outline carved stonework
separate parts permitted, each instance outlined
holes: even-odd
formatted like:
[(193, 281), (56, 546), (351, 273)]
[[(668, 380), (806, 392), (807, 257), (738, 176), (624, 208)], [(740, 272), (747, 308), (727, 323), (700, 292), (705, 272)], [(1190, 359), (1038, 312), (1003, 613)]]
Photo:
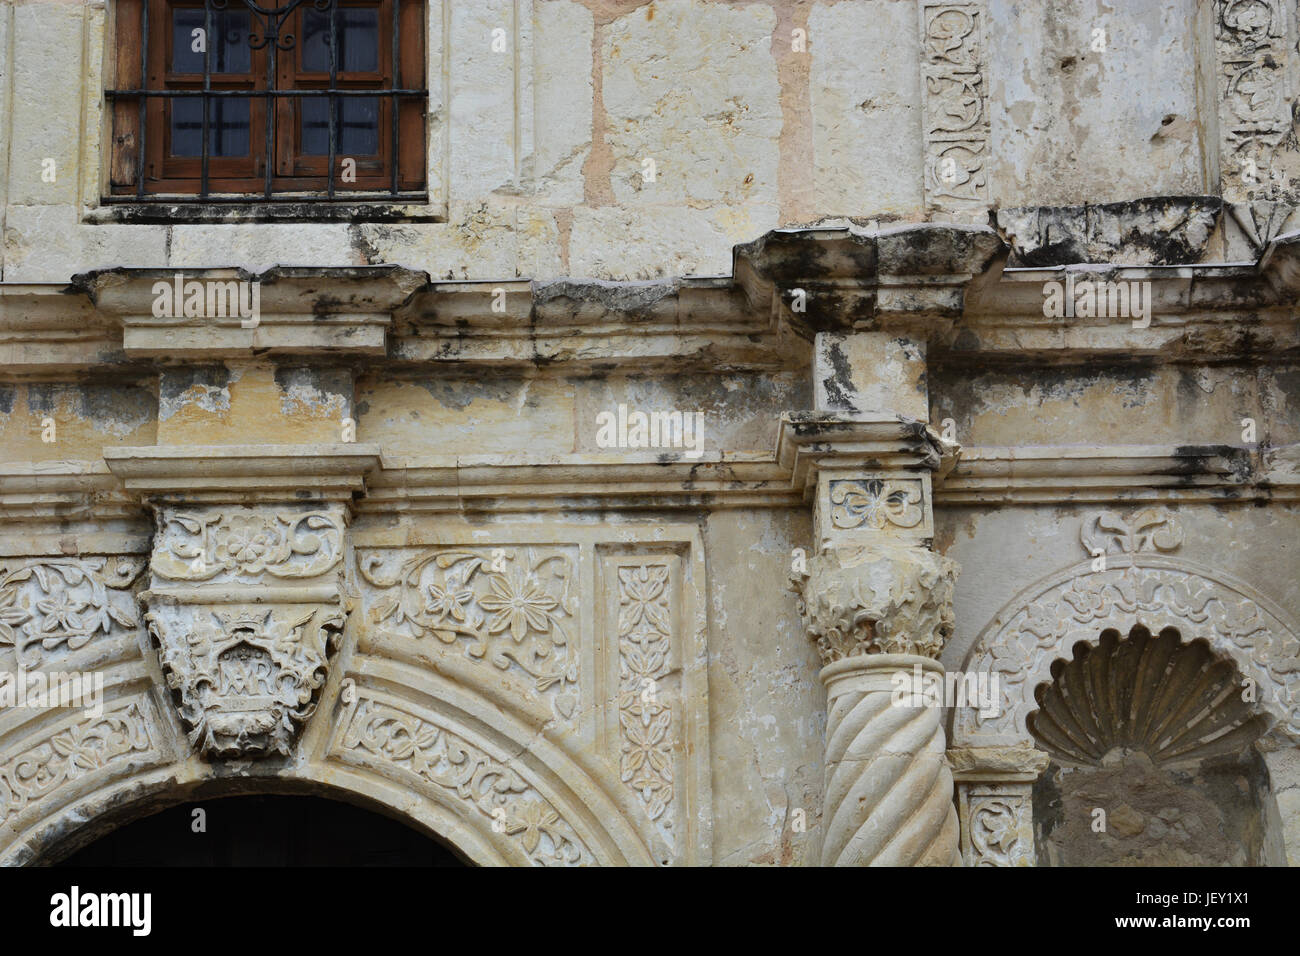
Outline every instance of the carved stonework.
[[(624, 566), (617, 568), (619, 601), (618, 635), (620, 692), (618, 701), (621, 738), (620, 774), (622, 781), (636, 792), (652, 821), (663, 817), (673, 798), (673, 714), (660, 683), (670, 670), (673, 611), (669, 603), (669, 565), (651, 561), (639, 566)], [(664, 823), (672, 822), (670, 813)]]
[(958, 783), (960, 817), (962, 822), (962, 852), (965, 865), (991, 867), (1030, 866), (1036, 864), (1032, 820), (1032, 789), (1029, 783)]
[(1300, 169), (1300, 146), (1297, 142), (1297, 91), (1290, 75), (1295, 63), (1295, 7), (1280, 0), (1215, 0), (1215, 41), (1219, 73), (1220, 117), (1220, 171), (1224, 199), (1230, 201), (1282, 199), (1296, 201), (1295, 175)]
[(1114, 512), (1103, 511), (1085, 520), (1080, 531), (1080, 540), (1088, 554), (1094, 556), (1115, 554), (1132, 556), (1141, 552), (1162, 553), (1173, 552), (1181, 546), (1184, 536), (1182, 526), (1174, 516), (1163, 509), (1146, 509), (1127, 519)]
[(159, 649), (163, 672), (175, 698), (192, 745), (207, 758), (288, 755), (303, 726), (315, 711), (336, 638), (346, 621), (340, 591), (346, 509), (341, 503), (269, 504), (188, 506), (161, 504), (154, 507), (157, 530), (151, 562), (151, 588), (141, 596), (149, 607), (145, 619)]
[(343, 729), (331, 750), (331, 755), (346, 762), (376, 762), (420, 778), (424, 783), (469, 805), (483, 817), (492, 831), (516, 842), (534, 865), (586, 865), (594, 862), (590, 852), (569, 824), (544, 797), (515, 770), (454, 733), (423, 718), (383, 702), (361, 698), (341, 724)]
[(1143, 751), (1155, 765), (1193, 764), (1213, 755), (1241, 753), (1268, 730), (1268, 720), (1256, 705), (1254, 695), (1244, 692), (1248, 685), (1231, 662), (1215, 655), (1204, 642), (1185, 644), (1170, 630), (1154, 636), (1141, 626), (1122, 639), (1113, 629), (1103, 632), (1098, 643), (1075, 646), (1072, 661), (1055, 661), (1051, 669), (1052, 683), (1039, 685), (1033, 693), (1038, 708), (1026, 717), (1027, 728), (1041, 747), (1063, 766), (1099, 766), (1116, 749)]
[(180, 713), (192, 744), (208, 757), (252, 756), (276, 753), (287, 755), (301, 727), (314, 712), (326, 674), (331, 640), (341, 631), (345, 617), (339, 607), (298, 604), (281, 605), (171, 606), (156, 602), (145, 618), (161, 649), (161, 661), (169, 686), (179, 695)]
[(945, 736), (938, 707), (898, 705), (894, 699), (895, 676), (917, 664), (939, 678), (943, 672), (937, 663), (892, 654), (842, 659), (825, 667), (820, 674), (827, 687), (827, 716), (822, 854), (822, 866), (953, 866), (959, 862), (959, 824), (953, 800), (953, 777), (945, 756)]
[(1245, 586), (1212, 578), (1206, 573), (1174, 565), (1162, 555), (1142, 551), (1135, 565), (1093, 573), (1087, 564), (1062, 581), (1040, 585), (1018, 596), (1008, 616), (999, 616), (993, 628), (980, 638), (967, 661), (966, 670), (996, 673), (1002, 698), (998, 713), (989, 715), (965, 707), (955, 714), (955, 741), (1000, 744), (1029, 739), (1025, 718), (1037, 706), (1032, 694), (1039, 684), (1052, 681), (1051, 666), (1055, 660), (1069, 661), (1076, 643), (1095, 644), (1107, 628), (1126, 634), (1139, 625), (1155, 635), (1168, 626), (1176, 628), (1185, 644), (1204, 639), (1212, 650), (1235, 661), (1244, 676), (1254, 680), (1260, 705), (1280, 722), (1283, 731), (1300, 743), (1300, 641), (1280, 615)]
[(167, 580), (192, 581), (214, 581), (233, 577), (265, 574), (273, 578), (298, 579), (319, 576), (337, 565), (342, 556), (344, 518), (340, 506), (297, 512), (255, 510), (246, 508), (160, 509), (158, 513), (158, 534), (151, 564), (152, 573)]
[(800, 596), (799, 607), (809, 637), (816, 642), (824, 664), (863, 654), (910, 654), (937, 659), (953, 629), (952, 594), (957, 565), (945, 557), (905, 542), (883, 539), (866, 547), (830, 549), (810, 559), (807, 573), (796, 576), (794, 582)]
[(0, 824), (64, 784), (154, 749), (149, 730), (153, 721), (139, 701), (134, 701), (96, 717), (90, 717), (59, 731), (0, 765)]
[(985, 15), (982, 3), (925, 3), (921, 7), (923, 54), (922, 62), (926, 200), (928, 208), (953, 211), (988, 205), (988, 166), (990, 150), (990, 125), (987, 102)]
[(576, 550), (567, 548), (498, 547), (490, 548), (448, 548), (400, 554), (389, 560), (384, 553), (357, 552), (358, 570), (363, 580), (380, 592), (372, 599), (369, 620), (413, 637), (432, 637), (449, 647), (458, 646), (469, 660), (488, 663), (505, 672), (515, 668), (528, 676), (538, 693), (548, 697), (558, 718), (572, 719), (580, 703), (578, 686)]
[(6, 560), (0, 567), (0, 648), (13, 647), (20, 667), (37, 667), (52, 653), (61, 649), (76, 651), (90, 642), (99, 634), (108, 635), (116, 629), (134, 629), (140, 623), (130, 587), (144, 567), (143, 559), (123, 556), (101, 557)]
[(829, 485), (830, 514), (833, 527), (844, 530), (881, 530), (891, 527), (911, 530), (922, 524), (926, 519), (925, 490), (921, 479), (864, 478), (849, 480), (830, 480)]
[[(443, 691), (426, 690), (438, 700), (426, 713), (423, 700), (410, 712), (452, 731), (464, 726), (464, 698), (482, 697), (525, 732), (569, 751), (594, 773), (620, 816), (643, 836), (651, 858), (658, 864), (687, 864), (704, 859), (708, 820), (701, 788), (707, 781), (707, 632), (703, 549), (694, 527), (660, 521), (618, 527), (565, 525), (559, 534), (529, 522), (458, 530), (433, 522), (396, 534), (370, 524), (354, 532), (357, 638), (346, 677), (367, 688), (387, 660), (430, 673)], [(547, 797), (558, 812), (567, 813), (554, 795)]]

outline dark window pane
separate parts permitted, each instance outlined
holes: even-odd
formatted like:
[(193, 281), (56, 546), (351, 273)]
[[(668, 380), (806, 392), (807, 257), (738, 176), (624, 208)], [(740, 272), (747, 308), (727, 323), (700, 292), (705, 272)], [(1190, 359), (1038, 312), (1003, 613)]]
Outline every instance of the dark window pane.
[(203, 73), (203, 53), (196, 46), (206, 46), (209, 54), (209, 68), (212, 73), (248, 73), (251, 68), (251, 48), (249, 42), (249, 14), (247, 10), (213, 10), (211, 14), (212, 34), (205, 44), (199, 44), (195, 32), (205, 30), (205, 11), (201, 8), (174, 8), (173, 13), (173, 71), (183, 73)]
[[(213, 157), (248, 156), (250, 148), (250, 99), (245, 97), (230, 98), (213, 98), (209, 104), (209, 155)], [(202, 151), (202, 122), (201, 99), (197, 97), (174, 98), (171, 103), (171, 155), (179, 157), (200, 156)]]
[[(377, 97), (338, 97), (335, 109), (335, 127), (338, 145), (336, 151), (338, 157), (374, 156), (378, 153), (378, 127), (379, 101)], [(329, 123), (326, 102), (320, 98), (303, 98), (301, 105), (302, 147), (304, 155), (329, 155)]]
[[(335, 10), (335, 21), (337, 25), (337, 68), (339, 72), (377, 72), (379, 67), (379, 52), (378, 10), (374, 8), (345, 8)], [(330, 68), (329, 13), (311, 10), (303, 12), (302, 70), (317, 72), (328, 72)]]

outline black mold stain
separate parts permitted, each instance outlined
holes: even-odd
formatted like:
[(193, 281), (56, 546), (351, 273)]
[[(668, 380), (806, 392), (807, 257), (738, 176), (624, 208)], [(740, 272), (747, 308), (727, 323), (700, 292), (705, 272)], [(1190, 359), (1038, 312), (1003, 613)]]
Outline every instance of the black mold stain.
[(832, 407), (851, 411), (854, 407), (850, 397), (854, 391), (852, 380), (852, 368), (838, 341), (831, 343), (827, 353), (827, 357), (833, 369), (832, 374), (823, 379), (822, 383), (829, 403)]
[(187, 366), (182, 368), (167, 368), (160, 374), (160, 404), (166, 406), (175, 403), (190, 389), (196, 386), (212, 389), (224, 390), (229, 386), (231, 379), (230, 371), (223, 364)]

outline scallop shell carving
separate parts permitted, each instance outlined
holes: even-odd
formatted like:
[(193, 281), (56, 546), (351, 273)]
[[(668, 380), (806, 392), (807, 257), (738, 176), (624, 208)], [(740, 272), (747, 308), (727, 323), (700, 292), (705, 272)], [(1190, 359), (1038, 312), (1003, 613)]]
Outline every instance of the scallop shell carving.
[(1114, 749), (1144, 751), (1156, 765), (1192, 763), (1211, 756), (1241, 752), (1268, 729), (1268, 721), (1253, 702), (1242, 698), (1247, 684), (1232, 664), (1216, 656), (1203, 640), (1183, 645), (1176, 629), (1168, 628), (1155, 637), (1139, 625), (1123, 640), (1115, 629), (1104, 631), (1098, 644), (1077, 643), (1071, 661), (1055, 660), (1051, 667), (1052, 682), (1040, 684), (1034, 691), (1039, 708), (1027, 716), (1027, 727), (1042, 749), (1067, 766), (1097, 766)]

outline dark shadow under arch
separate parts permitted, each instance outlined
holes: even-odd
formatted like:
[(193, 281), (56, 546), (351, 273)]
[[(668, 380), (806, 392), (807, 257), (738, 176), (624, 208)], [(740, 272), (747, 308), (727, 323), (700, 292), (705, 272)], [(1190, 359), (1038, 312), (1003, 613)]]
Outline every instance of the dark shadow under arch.
[[(448, 846), (392, 818), (351, 804), (313, 795), (258, 794), (214, 797), (174, 805), (153, 814), (121, 825), (54, 864), (58, 866), (191, 866), (214, 867), (241, 866), (463, 866), (468, 864)], [(204, 810), (205, 832), (194, 832), (195, 810)]]

